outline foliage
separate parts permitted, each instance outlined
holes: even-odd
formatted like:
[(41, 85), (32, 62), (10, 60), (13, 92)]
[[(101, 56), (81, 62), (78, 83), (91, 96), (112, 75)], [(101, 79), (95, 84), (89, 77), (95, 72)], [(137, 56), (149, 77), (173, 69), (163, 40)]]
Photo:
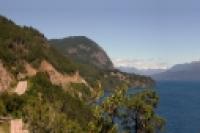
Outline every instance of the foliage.
[[(46, 133), (53, 132), (74, 133), (78, 132), (101, 133), (118, 133), (118, 123), (114, 120), (117, 118), (124, 122), (125, 126), (123, 126), (124, 130), (129, 131), (135, 130), (139, 133), (153, 133), (157, 130), (160, 130), (163, 126), (164, 122), (163, 119), (155, 114), (154, 109), (157, 106), (158, 98), (154, 91), (145, 91), (135, 95), (131, 96), (127, 95), (127, 87), (125, 86), (120, 87), (113, 92), (112, 95), (103, 100), (103, 102), (99, 104), (90, 104), (84, 100), (79, 99), (78, 97), (74, 97), (60, 87), (51, 84), (48, 77), (46, 73), (39, 73), (29, 81), (29, 89), (24, 95), (20, 96), (13, 94), (3, 93), (0, 97), (0, 101), (1, 114), (6, 116), (10, 115), (17, 118), (23, 118), (24, 122), (29, 125), (29, 130), (34, 133)], [(75, 87), (83, 87), (79, 84), (74, 84)]]
[(145, 91), (140, 93), (132, 96), (128, 98), (128, 99), (126, 102), (126, 107), (123, 111), (123, 118), (124, 129), (128, 130), (130, 133), (133, 129), (136, 133), (154, 133), (158, 130), (162, 130), (162, 129), (165, 124), (165, 120), (159, 116), (155, 114), (154, 108), (156, 108), (159, 99), (155, 92), (151, 90), (147, 90)]
[[(62, 39), (55, 39), (49, 40), (50, 45), (51, 45), (57, 48), (60, 52), (69, 57), (73, 58), (77, 63), (94, 65), (96, 67), (102, 69), (109, 69), (113, 68), (113, 64), (112, 62), (106, 53), (97, 43), (90, 39), (84, 36), (71, 36), (73, 37), (69, 37)], [(98, 53), (101, 55), (98, 57), (102, 59), (102, 61), (94, 56)], [(70, 51), (71, 49), (71, 53)], [(102, 62), (103, 61), (103, 64)]]
[[(53, 85), (50, 81), (48, 75), (45, 73), (37, 73), (37, 75), (29, 79), (28, 78), (29, 86), (25, 94), (18, 96), (20, 95), (5, 92), (0, 94), (0, 116), (11, 116), (15, 118), (22, 118), (24, 122), (28, 124), (30, 132), (35, 133), (106, 133), (114, 133), (118, 132), (118, 123), (114, 120), (117, 118), (126, 123), (125, 130), (130, 131), (134, 128), (137, 133), (152, 133), (162, 128), (164, 121), (160, 117), (155, 114), (154, 110), (156, 107), (159, 100), (155, 92), (147, 91), (131, 96), (127, 95), (127, 86), (122, 86), (117, 89), (115, 89), (111, 96), (107, 97), (102, 103), (98, 104), (94, 103), (97, 97), (99, 97), (104, 88), (114, 88), (125, 83), (129, 86), (146, 85), (153, 85), (153, 81), (149, 78), (136, 75), (132, 75), (108, 68), (103, 69), (91, 63), (87, 63), (80, 60), (73, 61), (59, 52), (55, 49), (48, 45), (47, 40), (42, 33), (31, 27), (22, 27), (17, 25), (13, 22), (1, 16), (0, 17), (0, 59), (8, 70), (15, 76), (24, 71), (24, 62), (31, 64), (36, 68), (38, 68), (42, 60), (46, 60), (54, 66), (57, 71), (64, 73), (72, 73), (78, 70), (92, 88), (97, 89), (91, 94), (90, 88), (83, 84), (70, 84), (74, 92), (80, 92), (84, 98), (82, 99), (71, 92), (65, 90), (60, 86)], [(83, 43), (90, 44), (92, 49), (101, 49), (93, 41), (89, 40)], [(83, 42), (84, 38), (77, 41), (78, 43)], [(86, 53), (80, 53), (81, 57)], [(109, 67), (112, 63), (108, 62)], [(74, 44), (73, 40), (70, 45)], [(90, 57), (86, 60), (89, 61)]]
[[(90, 125), (91, 132), (94, 133), (92, 132), (106, 133), (114, 130), (116, 132), (121, 131), (133, 133), (133, 132), (138, 133), (154, 133), (163, 129), (165, 122), (163, 118), (157, 115), (156, 115), (154, 110), (156, 107), (159, 99), (154, 91), (150, 90), (148, 90), (138, 93), (134, 95), (127, 95), (127, 89), (124, 88), (126, 87), (120, 87), (112, 93), (112, 95), (108, 97), (99, 105), (95, 106), (94, 110), (93, 110), (95, 118), (96, 118)], [(118, 125), (120, 129), (117, 130), (116, 126)], [(117, 119), (118, 121), (115, 120)]]
[[(113, 69), (113, 65), (109, 58), (100, 46), (93, 41), (85, 37), (72, 37), (66, 38), (62, 40), (52, 40), (48, 41), (44, 36), (44, 35), (37, 30), (31, 27), (25, 27), (19, 26), (4, 17), (0, 16), (0, 58), (3, 63), (12, 74), (17, 77), (18, 74), (25, 71), (24, 64), (26, 62), (33, 65), (37, 69), (38, 69), (42, 60), (46, 60), (56, 68), (59, 72), (71, 74), (78, 70), (83, 78), (88, 82), (91, 87), (95, 87), (97, 81), (100, 81), (103, 89), (108, 89), (115, 88), (119, 85), (125, 83), (129, 84), (130, 87), (135, 86), (135, 82), (139, 82), (139, 86), (146, 84), (152, 85), (153, 81), (149, 78), (144, 77), (142, 76), (126, 74)], [(100, 68), (93, 57), (90, 57), (92, 53), (98, 53), (99, 50), (104, 54), (108, 61), (106, 65), (103, 68), (105, 69)], [(66, 52), (72, 48), (79, 48), (78, 54), (72, 56)], [(119, 73), (125, 77), (125, 79), (121, 80), (120, 77), (112, 75), (113, 71), (115, 73)], [(54, 48), (49, 45), (49, 41)], [(78, 45), (82, 44), (82, 48)], [(88, 51), (84, 49), (90, 49)]]
[[(91, 114), (90, 107), (84, 103), (80, 99), (76, 97), (72, 97), (69, 93), (65, 92), (61, 87), (53, 85), (51, 83), (48, 79), (47, 75), (41, 73), (36, 76), (37, 77), (32, 78), (31, 82), (34, 83), (30, 86), (30, 90), (27, 93), (27, 95), (40, 98), (44, 102), (51, 105), (48, 106), (52, 106), (52, 109), (56, 109), (56, 113), (60, 114), (65, 115), (66, 118), (77, 122), (82, 125), (82, 129), (85, 130), (87, 123), (91, 118)], [(60, 117), (63, 118), (64, 120), (64, 117)]]
[(69, 58), (65, 57), (56, 50), (48, 45), (48, 43), (44, 35), (35, 29), (31, 27), (21, 27), (17, 25), (13, 22), (9, 20), (4, 17), (0, 16), (0, 58), (8, 69), (16, 76), (19, 72), (23, 72), (24, 68), (23, 67), (23, 62), (25, 61), (29, 63), (34, 65), (36, 68), (39, 67), (41, 60), (46, 60), (52, 64), (58, 71), (65, 73), (72, 73), (76, 71), (77, 69), (76, 64), (72, 62)]
[(22, 112), (21, 109), (23, 108), (25, 101), (25, 99), (24, 98), (19, 96), (20, 95), (13, 94), (11, 95), (6, 92), (5, 92), (0, 95), (1, 107), (3, 111), (2, 113), (1, 111), (1, 115), (5, 116), (10, 115), (14, 116), (12, 117), (20, 118), (22, 116)]
[(70, 86), (72, 89), (71, 88), (70, 93), (74, 93), (75, 96), (79, 97), (79, 94), (81, 94), (81, 98), (85, 100), (88, 100), (88, 98), (92, 97), (91, 91), (89, 87), (82, 83), (71, 83)]
[[(109, 58), (105, 52), (98, 44), (84, 36), (76, 36), (74, 37), (70, 37), (62, 39), (55, 39), (49, 40), (50, 45), (54, 47), (64, 55), (73, 59), (77, 64), (78, 69), (80, 73), (89, 84), (93, 87), (95, 87), (97, 81), (100, 81), (103, 89), (113, 89), (120, 85), (124, 84), (125, 83), (129, 85), (129, 87), (136, 87), (134, 86), (147, 87), (145, 86), (152, 87), (155, 83), (149, 78), (142, 76), (131, 74), (124, 73), (114, 69), (113, 66), (112, 62)], [(100, 57), (108, 61), (104, 64), (103, 64), (93, 57), (92, 55), (99, 53), (99, 52), (106, 56), (102, 57)], [(122, 77), (117, 75), (121, 75), (122, 75), (123, 79), (120, 78)], [(112, 73), (116, 74), (114, 75), (110, 74)], [(69, 51), (72, 50), (72, 52)]]
[(39, 73), (29, 81), (29, 89), (24, 95), (20, 96), (14, 94), (2, 93), (0, 97), (0, 101), (2, 102), (2, 111), (1, 115), (9, 116), (10, 115), (17, 118), (22, 118), (29, 126), (29, 130), (34, 133), (36, 132), (38, 133), (61, 132), (66, 133), (70, 132), (71, 133), (80, 131), (84, 132), (87, 128), (88, 123), (92, 118), (92, 113), (89, 106), (78, 98), (76, 97), (72, 97), (69, 93), (65, 92), (62, 88), (58, 86), (52, 85), (48, 78), (48, 76), (44, 73)]
[(58, 111), (53, 107), (51, 103), (45, 101), (40, 98), (39, 98), (36, 100), (29, 101), (30, 103), (23, 109), (24, 115), (24, 119), (26, 123), (26, 120), (29, 126), (29, 130), (34, 133), (47, 133), (51, 132), (60, 133), (68, 132), (73, 133), (79, 132), (82, 130), (79, 124), (76, 122), (66, 117), (66, 115), (62, 112)]
[[(28, 82), (30, 82), (29, 89), (24, 95), (20, 96), (13, 94), (4, 93), (0, 95), (1, 107), (1, 115), (10, 115), (14, 117), (21, 118), (29, 125), (29, 130), (34, 133), (63, 132), (63, 133), (74, 132), (107, 133), (111, 132), (114, 133), (118, 132), (117, 123), (115, 122), (115, 118), (118, 118), (124, 121), (129, 120), (124, 129), (129, 130), (133, 128), (139, 132), (152, 133), (159, 129), (163, 126), (163, 121), (160, 117), (156, 115), (153, 109), (157, 106), (158, 98), (155, 93), (156, 92), (148, 91), (142, 92), (138, 94), (131, 96), (127, 95), (127, 87), (123, 86), (117, 89), (99, 105), (95, 104), (88, 104), (77, 97), (72, 97), (69, 93), (65, 92), (62, 88), (58, 86), (52, 85), (48, 78), (47, 74), (43, 73), (39, 73)], [(135, 123), (135, 126), (127, 128), (130, 124), (130, 122)], [(83, 87), (79, 84), (74, 84), (75, 87)]]

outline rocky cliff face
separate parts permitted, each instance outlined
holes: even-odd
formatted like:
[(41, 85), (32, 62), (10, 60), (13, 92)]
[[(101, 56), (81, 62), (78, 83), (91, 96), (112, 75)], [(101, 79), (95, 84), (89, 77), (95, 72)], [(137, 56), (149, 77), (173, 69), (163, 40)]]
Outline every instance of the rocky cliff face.
[(12, 76), (6, 69), (3, 65), (1, 61), (0, 64), (0, 92), (5, 91), (3, 90), (8, 90), (6, 89), (10, 87), (13, 80), (13, 77)]
[(48, 44), (48, 42), (44, 36), (37, 30), (30, 27), (25, 27), (19, 26), (10, 20), (4, 17), (0, 16), (0, 75), (0, 91), (5, 91), (9, 89), (18, 94), (23, 94), (27, 89), (28, 85), (28, 80), (34, 76), (39, 72), (43, 72), (48, 74), (50, 79), (53, 84), (60, 85), (74, 83), (85, 83), (85, 81), (79, 74), (75, 63), (71, 60), (64, 56), (58, 52)]
[[(37, 30), (30, 27), (16, 25), (15, 23), (5, 18), (0, 16), (0, 59), (2, 62), (0, 65), (0, 70), (1, 74), (0, 79), (0, 90), (5, 90), (9, 88), (14, 80), (16, 86), (19, 81), (28, 81), (31, 77), (35, 76), (39, 72), (44, 72), (48, 74), (50, 79), (52, 83), (63, 86), (64, 84), (73, 83), (83, 83), (95, 89), (97, 83), (100, 81), (103, 89), (109, 88), (110, 89), (114, 89), (120, 84), (127, 83), (131, 86), (137, 84), (143, 86), (144, 83), (150, 84), (154, 82), (149, 78), (140, 76), (132, 74), (123, 73), (113, 68), (113, 64), (110, 59), (106, 53), (98, 44), (84, 36), (69, 37), (64, 39), (59, 39), (47, 40), (42, 33)], [(111, 73), (118, 73), (117, 75), (109, 74)]]
[(54, 47), (61, 51), (65, 56), (68, 56), (72, 58), (76, 61), (82, 63), (90, 64), (94, 65), (99, 68), (104, 69), (113, 69), (113, 64), (112, 62), (106, 53), (97, 43), (86, 37), (82, 36), (72, 36), (74, 37), (70, 37), (62, 39), (55, 39), (49, 40), (50, 44)]
[(41, 62), (41, 65), (39, 70), (41, 71), (39, 72), (45, 72), (47, 73), (49, 77), (51, 82), (56, 85), (60, 85), (64, 87), (66, 84), (75, 83), (81, 83), (86, 84), (86, 81), (80, 76), (78, 71), (74, 74), (69, 75), (65, 74), (63, 74), (57, 71), (51, 64), (44, 60), (44, 61)]

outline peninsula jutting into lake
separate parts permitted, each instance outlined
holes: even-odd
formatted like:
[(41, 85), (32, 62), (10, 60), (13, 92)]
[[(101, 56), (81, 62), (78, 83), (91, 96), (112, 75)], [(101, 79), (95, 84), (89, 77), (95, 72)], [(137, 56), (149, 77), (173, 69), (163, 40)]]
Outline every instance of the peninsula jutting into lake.
[(37, 0), (33, 1), (28, 0), (14, 1), (7, 0), (1, 2), (0, 7), (0, 133), (199, 133), (200, 114), (200, 58), (199, 54), (200, 46), (199, 33), (200, 35), (200, 11), (199, 2), (195, 0), (170, 0), (166, 1), (152, 0), (125, 0), (121, 1), (109, 0), (53, 0), (49, 1), (45, 0), (41, 1)]

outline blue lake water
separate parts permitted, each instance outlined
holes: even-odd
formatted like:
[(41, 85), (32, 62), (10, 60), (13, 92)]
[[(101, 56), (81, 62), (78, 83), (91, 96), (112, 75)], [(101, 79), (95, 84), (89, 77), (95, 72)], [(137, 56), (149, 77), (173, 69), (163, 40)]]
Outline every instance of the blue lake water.
[(158, 82), (157, 85), (156, 90), (158, 93), (160, 97), (160, 101), (159, 106), (157, 110), (157, 112), (167, 120), (167, 123), (166, 128), (164, 133), (200, 133), (200, 82)]

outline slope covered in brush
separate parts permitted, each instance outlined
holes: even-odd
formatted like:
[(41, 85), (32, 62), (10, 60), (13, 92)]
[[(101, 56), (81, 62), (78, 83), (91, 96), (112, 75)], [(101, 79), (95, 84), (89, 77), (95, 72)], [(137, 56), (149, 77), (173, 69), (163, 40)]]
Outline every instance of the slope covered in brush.
[(23, 66), (23, 62), (27, 62), (31, 64), (36, 68), (38, 67), (42, 60), (46, 60), (52, 64), (58, 71), (66, 73), (70, 73), (75, 71), (76, 67), (74, 63), (65, 57), (54, 49), (48, 45), (47, 39), (40, 32), (33, 28), (24, 26), (24, 27), (16, 25), (15, 23), (11, 21), (4, 17), (0, 16), (0, 59), (9, 70), (10, 71), (15, 75), (16, 75), (20, 72), (24, 71)]
[[(103, 68), (99, 67), (95, 64), (82, 61), (77, 58), (72, 58), (68, 55), (63, 55), (64, 53), (58, 51), (50, 46), (46, 38), (38, 31), (30, 27), (25, 27), (19, 26), (4, 17), (0, 17), (0, 88), (8, 88), (0, 92), (0, 117), (6, 117), (10, 119), (22, 119), (27, 129), (30, 133), (86, 133), (117, 133), (117, 127), (113, 120), (116, 118), (123, 118), (116, 113), (123, 108), (130, 109), (131, 112), (135, 112), (136, 107), (138, 107), (136, 111), (140, 118), (145, 116), (145, 119), (138, 119), (138, 130), (145, 132), (159, 128), (162, 123), (161, 119), (154, 114), (154, 109), (158, 99), (154, 92), (149, 92), (139, 96), (134, 99), (126, 95), (127, 91), (126, 87), (120, 85), (126, 83), (130, 86), (139, 86), (146, 87), (153, 84), (153, 81), (149, 78), (121, 72), (112, 68), (112, 62), (108, 63), (109, 65)], [(113, 95), (107, 98), (101, 103), (97, 104), (97, 99), (99, 99), (103, 90), (102, 88), (108, 88), (114, 90)], [(17, 93), (11, 89), (19, 87), (25, 86), (23, 93)], [(129, 118), (133, 118), (136, 114), (132, 114)], [(98, 60), (95, 56), (94, 63)], [(146, 125), (143, 127), (139, 127), (139, 125)], [(124, 121), (128, 121), (125, 117)], [(82, 55), (85, 55), (82, 50)], [(2, 125), (0, 124), (0, 130)], [(18, 85), (23, 82), (23, 84)]]

